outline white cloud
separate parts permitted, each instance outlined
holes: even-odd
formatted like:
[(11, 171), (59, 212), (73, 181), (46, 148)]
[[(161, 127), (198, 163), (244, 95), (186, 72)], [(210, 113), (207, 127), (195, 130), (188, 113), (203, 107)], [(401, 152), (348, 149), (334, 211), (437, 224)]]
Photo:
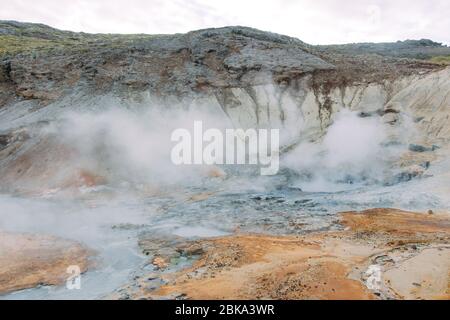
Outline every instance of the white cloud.
[(262, 0), (256, 1), (230, 0), (226, 1), (218, 0), (70, 0), (19, 0), (15, 1), (0, 0), (0, 19), (4, 19), (44, 23), (61, 29), (90, 32), (131, 33), (168, 33), (185, 32), (197, 29), (230, 25), (243, 25), (294, 36), (313, 44), (357, 42), (368, 41), (372, 42), (427, 38), (450, 44), (450, 20), (447, 16), (450, 12), (450, 0), (360, 0), (356, 1), (326, 0)]

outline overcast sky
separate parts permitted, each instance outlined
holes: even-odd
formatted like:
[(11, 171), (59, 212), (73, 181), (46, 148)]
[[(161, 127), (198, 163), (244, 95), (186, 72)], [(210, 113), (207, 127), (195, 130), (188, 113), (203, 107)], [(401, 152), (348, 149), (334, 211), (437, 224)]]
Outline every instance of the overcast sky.
[(375, 42), (427, 38), (450, 44), (450, 0), (0, 0), (0, 19), (43, 23), (61, 29), (76, 31), (108, 33), (175, 33), (211, 27), (219, 27), (229, 25), (242, 25), (293, 36), (312, 44), (321, 44), (359, 42)]

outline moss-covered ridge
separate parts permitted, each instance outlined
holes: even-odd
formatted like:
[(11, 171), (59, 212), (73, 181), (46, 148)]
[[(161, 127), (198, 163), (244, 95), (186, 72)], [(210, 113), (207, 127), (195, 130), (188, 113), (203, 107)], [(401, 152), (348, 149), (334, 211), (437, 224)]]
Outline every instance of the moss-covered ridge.
[(31, 53), (46, 52), (54, 50), (80, 50), (85, 49), (91, 46), (108, 46), (112, 47), (119, 46), (128, 46), (141, 41), (157, 37), (157, 35), (133, 34), (91, 34), (80, 32), (63, 31), (42, 24), (28, 23), (24, 23), (13, 21), (0, 21), (0, 56), (9, 55), (14, 55), (22, 53)]

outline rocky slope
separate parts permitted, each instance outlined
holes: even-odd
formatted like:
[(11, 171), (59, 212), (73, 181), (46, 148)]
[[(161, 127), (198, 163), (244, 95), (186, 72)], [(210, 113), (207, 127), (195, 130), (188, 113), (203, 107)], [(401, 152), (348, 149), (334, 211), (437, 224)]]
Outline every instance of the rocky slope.
[[(281, 128), (285, 133), (283, 143), (286, 151), (304, 141), (316, 141), (323, 136), (339, 111), (345, 109), (359, 112), (362, 117), (380, 118), (393, 128), (392, 138), (385, 143), (402, 143), (418, 145), (421, 150), (447, 145), (449, 129), (448, 122), (449, 111), (450, 71), (442, 65), (426, 61), (401, 58), (410, 49), (426, 53), (426, 58), (448, 53), (448, 48), (429, 41), (408, 42), (394, 44), (315, 47), (293, 38), (243, 27), (231, 27), (194, 31), (186, 34), (164, 35), (96, 35), (61, 31), (42, 25), (3, 21), (0, 25), (0, 162), (0, 171), (6, 178), (2, 180), (3, 187), (15, 189), (23, 174), (47, 181), (55, 166), (47, 167), (48, 161), (62, 164), (71, 153), (70, 147), (54, 141), (54, 137), (41, 134), (50, 121), (57, 120), (67, 111), (100, 110), (107, 105), (119, 105), (125, 108), (141, 108), (151, 106), (162, 109), (197, 109), (203, 106), (219, 117), (225, 117), (237, 127), (262, 127)], [(413, 119), (419, 129), (405, 141), (400, 141), (399, 133), (408, 119)], [(404, 162), (408, 166), (420, 165), (434, 159), (434, 155), (428, 155), (419, 161)], [(83, 181), (87, 174), (72, 172), (67, 175)], [(70, 177), (65, 177), (58, 185), (65, 184)], [(43, 153), (47, 155), (47, 161), (42, 162)], [(414, 174), (414, 167), (405, 174)], [(88, 180), (98, 179), (88, 174)]]
[(439, 43), (426, 39), (419, 40), (414, 40), (398, 41), (394, 43), (361, 43), (338, 45), (330, 45), (318, 46), (325, 51), (330, 50), (336, 51), (341, 53), (357, 55), (366, 54), (376, 54), (389, 57), (409, 58), (418, 59), (432, 59), (439, 56), (448, 56), (450, 53), (450, 48)]

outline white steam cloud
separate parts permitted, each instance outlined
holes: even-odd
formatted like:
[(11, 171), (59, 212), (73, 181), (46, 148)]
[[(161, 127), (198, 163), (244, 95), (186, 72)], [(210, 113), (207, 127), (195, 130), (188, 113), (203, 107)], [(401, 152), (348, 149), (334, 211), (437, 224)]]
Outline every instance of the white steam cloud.
[(370, 117), (362, 118), (355, 112), (344, 110), (336, 115), (334, 122), (330, 127), (321, 142), (304, 142), (284, 158), (284, 165), (299, 174), (298, 184), (305, 191), (336, 191), (343, 188), (347, 188), (351, 185), (363, 184), (378, 182), (383, 178), (389, 168), (388, 163), (397, 151), (397, 147), (388, 147), (385, 143), (388, 136), (385, 123), (378, 117)]
[(180, 128), (192, 129), (194, 121), (201, 119), (206, 126), (223, 129), (228, 125), (222, 118), (207, 112), (193, 111), (187, 111), (180, 108), (176, 110), (162, 110), (162, 108), (151, 108), (144, 110), (135, 110), (116, 108), (110, 108), (105, 111), (84, 113), (71, 113), (66, 116), (61, 128), (57, 128), (62, 141), (71, 145), (77, 153), (76, 165), (100, 175), (108, 178), (108, 182), (113, 184), (126, 181), (137, 184), (157, 185), (162, 184), (175, 184), (192, 181), (201, 178), (208, 166), (178, 166), (172, 163), (170, 154), (174, 144), (170, 139), (173, 130)]

